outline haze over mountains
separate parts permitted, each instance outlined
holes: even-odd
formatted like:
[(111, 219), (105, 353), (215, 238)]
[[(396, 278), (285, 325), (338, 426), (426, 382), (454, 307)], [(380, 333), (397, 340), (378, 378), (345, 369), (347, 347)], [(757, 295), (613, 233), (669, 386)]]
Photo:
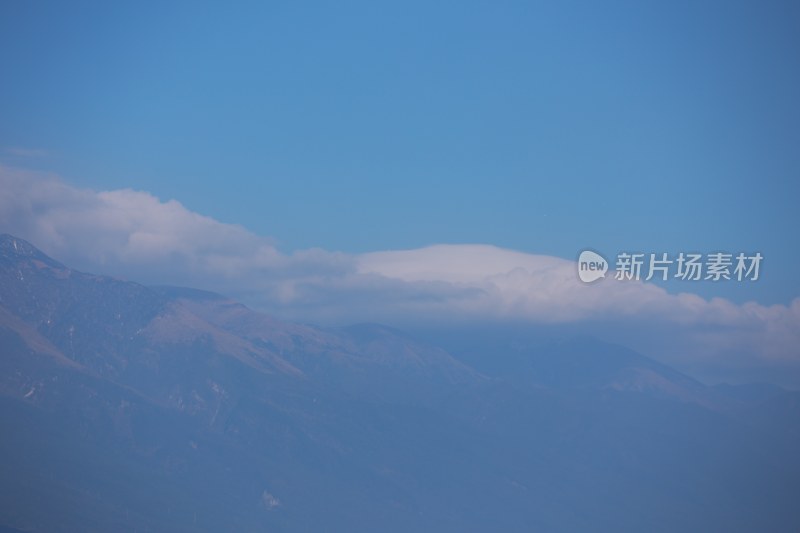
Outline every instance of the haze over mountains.
[(711, 387), (634, 351), (587, 337), (557, 337), (526, 330), (479, 329), (410, 334), (372, 323), (329, 329), (281, 321), (220, 295), (193, 288), (150, 286), (72, 270), (21, 239), (5, 234), (0, 239), (0, 526), (12, 531), (796, 531), (800, 526), (800, 424), (800, 393), (767, 384)]

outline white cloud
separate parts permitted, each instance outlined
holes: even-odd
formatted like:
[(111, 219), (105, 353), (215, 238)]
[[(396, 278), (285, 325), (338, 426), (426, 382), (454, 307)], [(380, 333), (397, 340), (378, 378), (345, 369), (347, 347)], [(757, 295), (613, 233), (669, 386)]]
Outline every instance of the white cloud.
[(164, 202), (150, 194), (129, 189), (101, 192), (75, 188), (53, 175), (0, 167), (0, 230), (25, 238), (59, 260), (83, 269), (153, 283), (180, 284), (221, 291), (284, 317), (320, 322), (381, 321), (397, 324), (466, 323), (513, 320), (534, 324), (580, 325), (668, 362), (692, 366), (776, 366), (800, 364), (800, 299), (786, 305), (735, 304), (723, 299), (706, 300), (694, 294), (670, 294), (655, 285), (638, 282), (619, 282), (611, 278), (589, 285), (579, 282), (573, 261), (548, 256), (527, 254), (486, 245), (438, 245), (416, 250), (375, 252), (355, 256), (312, 249), (291, 254), (280, 253), (271, 239), (258, 236), (240, 226), (224, 223), (190, 211), (174, 199)]
[(166, 283), (213, 280), (215, 284), (243, 281), (261, 273), (280, 279), (291, 275), (306, 276), (320, 269), (337, 271), (348, 268), (349, 259), (342, 255), (313, 250), (291, 255), (281, 254), (270, 239), (260, 237), (237, 225), (224, 223), (188, 210), (176, 200), (162, 201), (148, 193), (129, 189), (99, 192), (71, 187), (56, 176), (0, 167), (0, 223), (4, 231), (26, 238), (51, 255), (84, 268), (105, 271), (153, 282), (160, 280)]
[(668, 362), (686, 364), (706, 363), (713, 365), (736, 361), (736, 365), (753, 363), (775, 365), (800, 363), (800, 297), (788, 305), (763, 306), (754, 302), (738, 305), (721, 298), (706, 300), (692, 293), (671, 294), (654, 284), (634, 281), (617, 281), (612, 276), (591, 285), (578, 281), (575, 262), (553, 257), (527, 254), (482, 245), (440, 245), (416, 250), (369, 253), (358, 258), (358, 271), (415, 284), (443, 284), (461, 290), (432, 308), (424, 301), (409, 301), (396, 303), (406, 315), (432, 320), (437, 312), (458, 315), (465, 320), (521, 320), (537, 324), (594, 324), (594, 331), (612, 340), (633, 346)]

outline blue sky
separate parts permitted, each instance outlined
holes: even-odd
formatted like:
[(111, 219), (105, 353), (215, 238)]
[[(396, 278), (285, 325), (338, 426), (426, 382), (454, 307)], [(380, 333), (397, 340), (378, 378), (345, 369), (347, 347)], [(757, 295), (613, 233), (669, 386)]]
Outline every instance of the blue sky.
[(800, 294), (797, 274), (800, 183), (800, 8), (793, 2), (563, 2), (541, 5), (531, 2), (405, 2), (392, 5), (369, 2), (322, 3), (256, 2), (227, 6), (196, 3), (27, 2), (11, 0), (0, 6), (0, 163), (55, 172), (76, 187), (103, 190), (132, 188), (179, 201), (191, 210), (275, 239), (285, 253), (315, 247), (348, 253), (414, 248), (437, 243), (480, 243), (571, 259), (585, 246), (605, 252), (760, 251), (766, 258), (758, 284), (683, 285), (670, 288), (764, 303), (787, 303)]

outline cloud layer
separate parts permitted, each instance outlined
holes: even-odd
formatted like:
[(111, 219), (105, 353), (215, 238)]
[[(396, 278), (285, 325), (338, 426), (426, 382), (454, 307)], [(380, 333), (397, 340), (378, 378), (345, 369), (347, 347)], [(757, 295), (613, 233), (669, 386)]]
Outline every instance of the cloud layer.
[(380, 321), (398, 325), (500, 323), (507, 322), (577, 326), (643, 351), (671, 364), (721, 376), (747, 370), (785, 372), (800, 382), (800, 298), (788, 305), (735, 304), (723, 299), (706, 300), (692, 293), (672, 294), (650, 283), (616, 281), (611, 277), (589, 286), (578, 281), (574, 262), (555, 257), (527, 254), (486, 245), (439, 245), (415, 250), (374, 252), (355, 256), (315, 249), (286, 254), (278, 250), (271, 239), (258, 236), (240, 226), (224, 223), (190, 211), (175, 200), (163, 201), (150, 194), (129, 189), (99, 192), (72, 187), (56, 176), (0, 166), (0, 230), (25, 238), (51, 255), (77, 268), (152, 283), (189, 285), (224, 292), (254, 306), (288, 318), (327, 323)]
[(260, 273), (272, 279), (301, 278), (317, 274), (353, 270), (352, 259), (343, 255), (312, 249), (288, 256), (277, 251), (270, 239), (257, 236), (238, 225), (224, 223), (188, 210), (176, 200), (162, 201), (148, 193), (128, 189), (98, 192), (71, 187), (56, 176), (0, 167), (0, 224), (4, 231), (26, 238), (50, 254), (71, 264), (151, 282), (212, 281), (215, 285), (247, 281)]

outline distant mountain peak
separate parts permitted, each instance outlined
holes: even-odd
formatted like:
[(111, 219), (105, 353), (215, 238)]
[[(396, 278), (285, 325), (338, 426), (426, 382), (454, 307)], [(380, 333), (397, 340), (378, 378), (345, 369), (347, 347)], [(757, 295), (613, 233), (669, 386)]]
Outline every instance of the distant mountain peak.
[(5, 233), (0, 235), (0, 250), (5, 255), (26, 255), (28, 256), (42, 253), (38, 249), (28, 242), (22, 239)]
[(67, 267), (61, 263), (51, 258), (26, 240), (5, 233), (0, 235), (0, 260), (7, 261), (17, 261), (25, 259), (30, 260), (37, 260), (51, 267), (59, 269), (66, 269)]

